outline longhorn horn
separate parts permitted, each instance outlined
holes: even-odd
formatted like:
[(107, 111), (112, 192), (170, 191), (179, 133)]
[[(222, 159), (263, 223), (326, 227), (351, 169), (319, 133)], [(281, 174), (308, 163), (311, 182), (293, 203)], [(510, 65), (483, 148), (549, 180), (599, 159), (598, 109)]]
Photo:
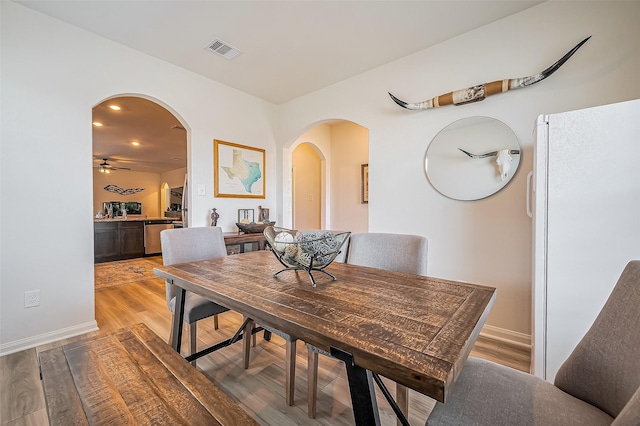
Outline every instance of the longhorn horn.
[(408, 103), (396, 97), (392, 94), (388, 93), (392, 100), (400, 106), (406, 109), (413, 110), (418, 110), (429, 109), (452, 104), (457, 105), (461, 105), (484, 100), (488, 96), (513, 90), (529, 86), (539, 82), (547, 78), (560, 68), (579, 48), (591, 38), (591, 35), (579, 43), (555, 63), (540, 73), (535, 75), (520, 78), (499, 80), (447, 93), (419, 103)]
[[(475, 159), (479, 159), (484, 158), (497, 156), (499, 152), (500, 151), (494, 151), (483, 154), (474, 154), (460, 148), (457, 148), (461, 151), (468, 156)], [(520, 150), (509, 150), (509, 154), (520, 154)]]

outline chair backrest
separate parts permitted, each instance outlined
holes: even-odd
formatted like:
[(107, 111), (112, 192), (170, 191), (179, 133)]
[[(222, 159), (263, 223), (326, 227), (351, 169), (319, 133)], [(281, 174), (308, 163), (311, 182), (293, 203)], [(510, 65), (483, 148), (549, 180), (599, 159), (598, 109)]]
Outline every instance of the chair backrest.
[(410, 273), (418, 275), (427, 275), (427, 258), (428, 240), (423, 236), (386, 233), (359, 233), (361, 234), (351, 234), (347, 256), (347, 263), (378, 268), (392, 271)]
[(573, 396), (599, 408), (613, 417), (617, 417), (640, 386), (640, 261), (635, 260), (628, 263), (607, 301), (591, 327), (559, 370), (555, 379), (555, 385)]
[[(160, 234), (163, 262), (164, 265), (170, 265), (226, 256), (227, 252), (221, 227), (195, 227), (193, 228), (180, 228), (163, 230)], [(175, 287), (167, 282), (166, 287), (166, 291), (167, 305), (175, 295)]]

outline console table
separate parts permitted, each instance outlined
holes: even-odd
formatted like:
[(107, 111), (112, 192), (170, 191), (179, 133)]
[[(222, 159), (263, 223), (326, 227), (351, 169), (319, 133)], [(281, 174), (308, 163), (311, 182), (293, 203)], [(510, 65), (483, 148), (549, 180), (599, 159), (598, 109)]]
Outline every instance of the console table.
[(259, 250), (265, 250), (265, 244), (266, 240), (263, 233), (248, 233), (248, 234), (237, 232), (225, 232), (224, 235), (225, 244), (227, 248), (227, 252), (229, 255), (242, 253)]

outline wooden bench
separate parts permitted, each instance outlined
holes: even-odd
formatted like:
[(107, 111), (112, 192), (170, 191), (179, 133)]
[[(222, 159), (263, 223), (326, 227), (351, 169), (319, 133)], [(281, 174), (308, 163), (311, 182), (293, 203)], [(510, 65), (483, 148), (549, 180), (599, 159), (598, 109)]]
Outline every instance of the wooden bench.
[(199, 371), (194, 368), (159, 337), (142, 323), (107, 334), (88, 339), (84, 339), (42, 352), (40, 356), (41, 372), (50, 425), (257, 425), (256, 421)]

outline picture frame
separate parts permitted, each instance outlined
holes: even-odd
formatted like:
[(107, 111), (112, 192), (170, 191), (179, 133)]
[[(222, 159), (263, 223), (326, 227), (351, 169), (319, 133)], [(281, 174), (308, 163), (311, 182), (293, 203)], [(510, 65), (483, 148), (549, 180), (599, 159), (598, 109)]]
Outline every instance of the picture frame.
[(238, 222), (236, 223), (245, 223), (249, 224), (251, 223), (255, 223), (254, 217), (254, 213), (255, 213), (254, 209), (238, 209)]
[(361, 167), (361, 204), (368, 204), (368, 189), (369, 191), (368, 178), (369, 172), (368, 167), (368, 163), (366, 164), (362, 164)]
[(266, 198), (266, 151), (262, 149), (214, 139), (214, 197), (241, 198)]

